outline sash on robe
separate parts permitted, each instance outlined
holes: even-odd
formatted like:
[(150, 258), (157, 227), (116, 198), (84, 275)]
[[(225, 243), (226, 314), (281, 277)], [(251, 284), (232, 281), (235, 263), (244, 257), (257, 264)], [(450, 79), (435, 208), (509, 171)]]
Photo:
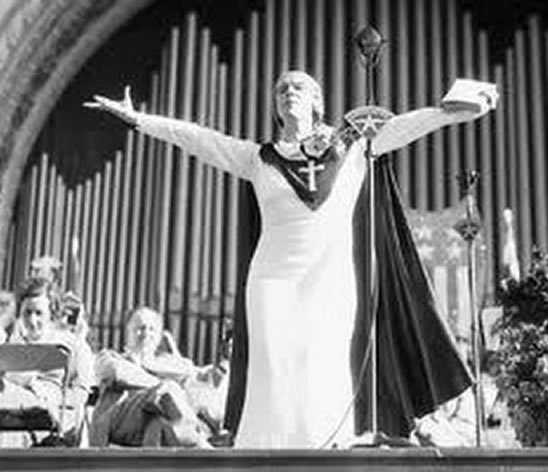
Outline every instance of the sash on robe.
[[(309, 158), (308, 161), (287, 159), (277, 152), (272, 143), (267, 143), (261, 147), (259, 154), (262, 160), (266, 163), (275, 167), (291, 186), (301, 201), (307, 205), (310, 209), (315, 210), (319, 208), (329, 195), (336, 177), (344, 160), (338, 154), (333, 146), (329, 146), (318, 158)], [(311, 189), (311, 182), (313, 182), (313, 189)]]

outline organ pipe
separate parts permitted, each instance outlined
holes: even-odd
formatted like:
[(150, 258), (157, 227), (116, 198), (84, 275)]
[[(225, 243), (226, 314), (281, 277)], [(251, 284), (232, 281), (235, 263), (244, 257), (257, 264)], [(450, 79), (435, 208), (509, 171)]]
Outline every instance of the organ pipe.
[[(441, 209), (459, 201), (455, 176), (463, 169), (477, 169), (483, 174), (477, 197), (492, 265), (487, 291), (494, 292), (501, 265), (500, 219), (506, 205), (514, 210), (522, 266), (528, 263), (532, 244), (548, 245), (546, 150), (545, 72), (548, 68), (548, 34), (538, 17), (532, 15), (507, 49), (503, 61), (495, 64), (489, 56), (489, 35), (477, 27), (471, 14), (460, 9), (457, 1), (361, 0), (265, 0), (264, 8), (250, 12), (244, 27), (235, 31), (230, 45), (215, 45), (211, 32), (201, 25), (198, 13), (189, 10), (179, 24), (173, 24), (159, 54), (159, 68), (151, 73), (148, 99), (139, 107), (144, 111), (189, 119), (234, 135), (264, 142), (273, 138), (272, 87), (275, 77), (289, 68), (305, 69), (317, 78), (325, 89), (327, 122), (338, 125), (345, 110), (362, 105), (365, 94), (364, 72), (355, 55), (349, 52), (349, 40), (365, 23), (373, 23), (389, 41), (379, 65), (376, 85), (380, 104), (398, 114), (421, 106), (436, 105), (457, 76), (496, 81), (502, 96), (498, 111), (474, 123), (450, 127), (393, 154), (396, 172), (404, 202), (421, 209)], [(31, 259), (48, 253), (63, 260), (65, 285), (72, 236), (79, 238), (82, 269), (82, 291), (99, 347), (123, 345), (123, 327), (128, 310), (145, 303), (161, 311), (182, 350), (202, 364), (215, 358), (223, 324), (234, 315), (241, 258), (251, 211), (250, 188), (231, 175), (209, 167), (185, 152), (129, 130), (124, 148), (110, 156), (95, 156), (100, 166), (74, 175), (74, 156), (59, 155), (52, 138), (40, 140), (28, 165), (10, 234), (9, 253), (2, 285), (13, 288), (26, 276)], [(59, 127), (46, 126), (44, 134), (60, 133)]]

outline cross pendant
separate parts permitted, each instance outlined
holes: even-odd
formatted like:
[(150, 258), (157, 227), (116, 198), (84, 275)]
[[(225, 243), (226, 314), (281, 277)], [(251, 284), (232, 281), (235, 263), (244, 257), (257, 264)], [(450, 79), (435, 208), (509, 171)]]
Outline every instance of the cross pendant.
[(316, 165), (313, 159), (308, 159), (307, 163), (307, 167), (303, 167), (298, 169), (298, 173), (308, 174), (308, 190), (312, 192), (317, 191), (316, 180), (316, 171), (320, 171), (325, 168), (325, 164), (320, 164)]

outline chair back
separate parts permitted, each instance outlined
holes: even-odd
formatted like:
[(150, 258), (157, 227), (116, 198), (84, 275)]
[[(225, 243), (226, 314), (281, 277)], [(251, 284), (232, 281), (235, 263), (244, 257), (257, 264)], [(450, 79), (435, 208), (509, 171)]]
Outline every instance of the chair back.
[[(69, 347), (59, 344), (47, 344), (0, 344), (0, 372), (49, 371), (59, 369), (64, 371), (62, 390), (62, 403), (60, 407), (59, 425), (57, 437), (61, 440), (64, 429), (64, 425), (66, 405), (66, 396), (70, 355)], [(31, 432), (33, 444), (38, 444), (33, 430), (49, 430), (54, 432), (57, 428), (48, 411), (38, 407), (14, 410), (4, 409), (0, 408), (0, 431), (18, 431), (23, 430)]]
[(70, 351), (66, 346), (58, 344), (2, 344), (0, 347), (0, 372), (44, 371), (67, 368), (70, 356)]

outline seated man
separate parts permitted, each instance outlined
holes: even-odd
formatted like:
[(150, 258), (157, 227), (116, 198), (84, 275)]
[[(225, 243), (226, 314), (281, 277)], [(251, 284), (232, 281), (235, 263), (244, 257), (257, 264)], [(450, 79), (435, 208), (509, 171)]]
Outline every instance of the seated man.
[[(62, 310), (59, 298), (49, 282), (42, 278), (31, 278), (24, 285), (20, 299), (20, 316), (16, 323), (16, 327), (10, 339), (10, 343), (35, 344), (49, 343), (65, 345), (71, 353), (68, 370), (68, 389), (67, 396), (72, 412), (72, 422), (65, 424), (64, 436), (75, 441), (83, 421), (84, 409), (91, 387), (94, 383), (93, 368), (93, 355), (89, 346), (84, 340), (75, 336), (71, 331), (58, 329), (56, 322)], [(59, 421), (62, 401), (62, 386), (65, 372), (58, 370), (38, 372), (6, 372), (0, 380), (0, 408), (9, 409), (40, 407), (47, 409), (54, 420)]]
[(97, 377), (100, 382), (101, 391), (99, 399), (94, 411), (90, 432), (90, 446), (105, 446), (110, 443), (129, 446), (166, 446), (211, 447), (207, 440), (209, 433), (206, 427), (197, 417), (182, 386), (185, 380), (194, 374), (194, 364), (179, 354), (171, 338), (167, 338), (167, 347), (163, 335), (163, 324), (160, 314), (148, 308), (143, 307), (134, 311), (130, 317), (127, 327), (127, 344), (125, 353), (121, 354), (108, 350), (99, 353), (96, 364)]

